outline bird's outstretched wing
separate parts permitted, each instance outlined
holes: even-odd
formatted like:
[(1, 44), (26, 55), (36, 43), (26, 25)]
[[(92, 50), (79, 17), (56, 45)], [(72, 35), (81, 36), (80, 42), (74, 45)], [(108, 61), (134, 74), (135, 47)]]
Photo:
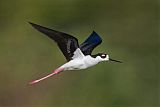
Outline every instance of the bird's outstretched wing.
[(53, 30), (39, 25), (29, 22), (33, 27), (42, 33), (46, 35), (55, 41), (58, 45), (64, 56), (66, 57), (67, 61), (68, 61), (72, 60), (72, 56), (74, 55), (75, 50), (79, 47), (77, 38), (74, 37), (68, 34)]
[(91, 55), (92, 52), (94, 48), (100, 44), (101, 44), (102, 40), (100, 36), (94, 31), (93, 31), (91, 35), (80, 45), (80, 48), (84, 55)]

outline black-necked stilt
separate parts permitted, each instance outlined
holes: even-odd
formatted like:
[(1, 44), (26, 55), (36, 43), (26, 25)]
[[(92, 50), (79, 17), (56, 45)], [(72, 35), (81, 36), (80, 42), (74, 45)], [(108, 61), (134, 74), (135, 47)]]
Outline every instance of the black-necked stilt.
[(55, 41), (58, 45), (63, 54), (66, 58), (67, 59), (67, 63), (64, 64), (55, 70), (50, 74), (44, 77), (33, 81), (28, 84), (34, 84), (40, 82), (40, 81), (52, 76), (53, 75), (57, 74), (62, 71), (69, 70), (76, 70), (85, 69), (89, 67), (93, 66), (99, 63), (99, 62), (106, 61), (113, 61), (121, 63), (121, 61), (119, 61), (109, 58), (109, 55), (108, 55), (104, 53), (99, 53), (95, 55), (91, 55), (92, 52), (94, 48), (100, 44), (101, 44), (102, 40), (98, 34), (94, 31), (92, 33), (83, 43), (79, 45), (78, 42), (77, 38), (74, 37), (68, 34), (53, 30), (36, 24), (29, 22), (33, 27), (42, 33), (46, 35)]

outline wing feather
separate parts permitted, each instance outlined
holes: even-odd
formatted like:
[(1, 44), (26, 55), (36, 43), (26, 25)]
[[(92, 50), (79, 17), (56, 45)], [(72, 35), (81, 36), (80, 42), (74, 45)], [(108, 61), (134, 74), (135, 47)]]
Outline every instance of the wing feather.
[(98, 46), (100, 43), (101, 45), (102, 40), (100, 36), (94, 31), (93, 31), (91, 35), (80, 45), (80, 48), (84, 55), (91, 55), (92, 52), (94, 48)]
[(74, 52), (79, 46), (77, 38), (74, 37), (68, 34), (54, 30), (38, 25), (33, 23), (29, 22), (35, 29), (46, 35), (50, 38), (56, 42), (63, 54), (66, 58), (68, 62), (69, 61), (72, 60), (72, 56), (74, 55)]

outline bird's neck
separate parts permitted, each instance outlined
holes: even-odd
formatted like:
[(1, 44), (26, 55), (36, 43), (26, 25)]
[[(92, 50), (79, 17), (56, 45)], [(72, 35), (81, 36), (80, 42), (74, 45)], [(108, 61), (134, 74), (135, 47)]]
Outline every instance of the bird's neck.
[(95, 62), (100, 63), (98, 62), (102, 62), (101, 61), (99, 57), (99, 54), (94, 54), (96, 55), (91, 55), (92, 58), (94, 58)]
[(94, 62), (98, 63), (101, 62), (97, 56), (97, 54), (95, 55), (91, 55), (91, 57), (94, 61)]
[(93, 55), (90, 56), (93, 58), (95, 58), (99, 55), (97, 54)]

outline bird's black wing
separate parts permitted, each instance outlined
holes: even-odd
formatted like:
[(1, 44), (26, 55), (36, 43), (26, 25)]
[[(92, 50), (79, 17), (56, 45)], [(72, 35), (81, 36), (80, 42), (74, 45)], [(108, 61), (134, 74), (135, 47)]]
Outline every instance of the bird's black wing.
[(42, 33), (46, 35), (55, 41), (58, 45), (64, 56), (66, 57), (67, 61), (68, 61), (72, 60), (72, 56), (73, 56), (75, 50), (79, 47), (78, 42), (78, 40), (74, 37), (68, 34), (53, 30), (39, 25), (29, 22), (33, 27)]
[(100, 44), (101, 44), (102, 40), (100, 36), (94, 31), (93, 31), (91, 35), (80, 45), (80, 48), (84, 55), (91, 55), (92, 52), (94, 48)]

